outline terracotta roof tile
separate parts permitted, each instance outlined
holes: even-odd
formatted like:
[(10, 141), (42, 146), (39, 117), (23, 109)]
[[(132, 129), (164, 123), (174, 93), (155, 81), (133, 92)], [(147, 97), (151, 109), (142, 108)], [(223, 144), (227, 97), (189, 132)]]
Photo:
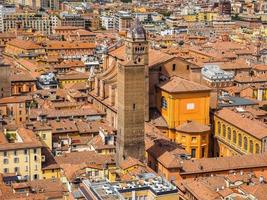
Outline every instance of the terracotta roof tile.
[(9, 42), (7, 44), (18, 47), (23, 49), (30, 50), (36, 49), (40, 49), (43, 48), (32, 41), (28, 40), (15, 39), (13, 40), (12, 40)]
[(189, 121), (185, 123), (176, 128), (176, 130), (180, 132), (191, 133), (200, 133), (210, 131), (210, 127), (206, 125), (201, 124), (195, 121)]
[(244, 131), (257, 138), (261, 139), (267, 136), (267, 129), (266, 125), (258, 120), (247, 118), (244, 114), (236, 112), (232, 110), (227, 108), (224, 108), (215, 113), (215, 117), (216, 116), (233, 125)]
[(178, 93), (193, 92), (208, 91), (212, 90), (209, 87), (202, 85), (198, 83), (196, 83), (192, 81), (187, 80), (176, 76), (175, 76), (170, 79), (170, 80), (159, 85), (160, 88), (165, 91), (172, 93)]

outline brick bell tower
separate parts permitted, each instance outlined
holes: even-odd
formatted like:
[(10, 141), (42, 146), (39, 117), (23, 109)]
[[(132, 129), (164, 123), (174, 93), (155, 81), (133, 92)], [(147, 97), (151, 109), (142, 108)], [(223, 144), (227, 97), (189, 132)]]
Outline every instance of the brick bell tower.
[(128, 31), (125, 43), (125, 48), (126, 60), (118, 65), (118, 70), (117, 85), (118, 93), (117, 97), (118, 107), (118, 120), (117, 125), (118, 129), (116, 149), (116, 160), (118, 165), (129, 156), (137, 159), (143, 162), (145, 154), (144, 132), (145, 112), (146, 107), (145, 103), (147, 91), (146, 92), (147, 83), (146, 85), (148, 58), (148, 43), (146, 39), (146, 32), (138, 20), (136, 20), (132, 28)]

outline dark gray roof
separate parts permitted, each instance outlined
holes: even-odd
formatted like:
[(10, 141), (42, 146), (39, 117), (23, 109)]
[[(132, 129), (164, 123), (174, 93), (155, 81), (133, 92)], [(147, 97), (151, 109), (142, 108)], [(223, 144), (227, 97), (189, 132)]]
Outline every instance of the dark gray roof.
[(219, 99), (219, 107), (229, 107), (244, 106), (255, 105), (258, 104), (253, 101), (245, 98), (243, 98), (234, 96), (226, 95), (224, 96), (220, 96)]

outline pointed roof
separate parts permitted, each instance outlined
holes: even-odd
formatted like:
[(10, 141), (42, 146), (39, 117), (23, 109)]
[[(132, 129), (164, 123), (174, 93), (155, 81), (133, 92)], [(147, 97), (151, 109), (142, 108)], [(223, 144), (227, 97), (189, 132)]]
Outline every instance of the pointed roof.
[(201, 124), (195, 121), (189, 121), (185, 123), (176, 128), (177, 131), (188, 133), (200, 133), (205, 132), (210, 130), (210, 127), (206, 125)]
[(172, 93), (176, 93), (191, 92), (209, 91), (212, 90), (208, 87), (195, 82), (191, 81), (175, 76), (174, 76), (169, 80), (159, 85), (159, 89), (160, 88), (165, 91)]
[(135, 22), (128, 32), (127, 33), (127, 38), (132, 38), (133, 40), (136, 39), (146, 39), (146, 32), (139, 20), (138, 17), (136, 17)]

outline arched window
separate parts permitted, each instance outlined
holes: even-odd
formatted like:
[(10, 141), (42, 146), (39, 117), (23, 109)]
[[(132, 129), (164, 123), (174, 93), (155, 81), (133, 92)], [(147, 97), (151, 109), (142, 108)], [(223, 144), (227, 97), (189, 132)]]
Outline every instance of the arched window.
[(167, 102), (165, 97), (163, 95), (161, 98), (161, 107), (165, 109), (167, 109)]
[(228, 134), (228, 139), (230, 142), (231, 138), (231, 128), (229, 126), (227, 130)]
[(221, 133), (221, 123), (219, 121), (217, 124), (217, 132), (219, 136)]
[(259, 144), (256, 143), (256, 153), (260, 153), (260, 148)]
[(226, 127), (223, 123), (223, 137), (226, 137)]
[(249, 147), (250, 145), (249, 149), (250, 153), (253, 153), (254, 151), (254, 144), (252, 140), (249, 141)]
[(236, 131), (234, 129), (233, 134), (233, 143), (235, 143), (236, 145), (237, 140), (236, 135)]
[(238, 143), (239, 147), (242, 147), (242, 135), (240, 134), (238, 134)]
[(244, 137), (244, 150), (246, 150), (247, 152), (248, 148), (248, 141), (247, 137)]

